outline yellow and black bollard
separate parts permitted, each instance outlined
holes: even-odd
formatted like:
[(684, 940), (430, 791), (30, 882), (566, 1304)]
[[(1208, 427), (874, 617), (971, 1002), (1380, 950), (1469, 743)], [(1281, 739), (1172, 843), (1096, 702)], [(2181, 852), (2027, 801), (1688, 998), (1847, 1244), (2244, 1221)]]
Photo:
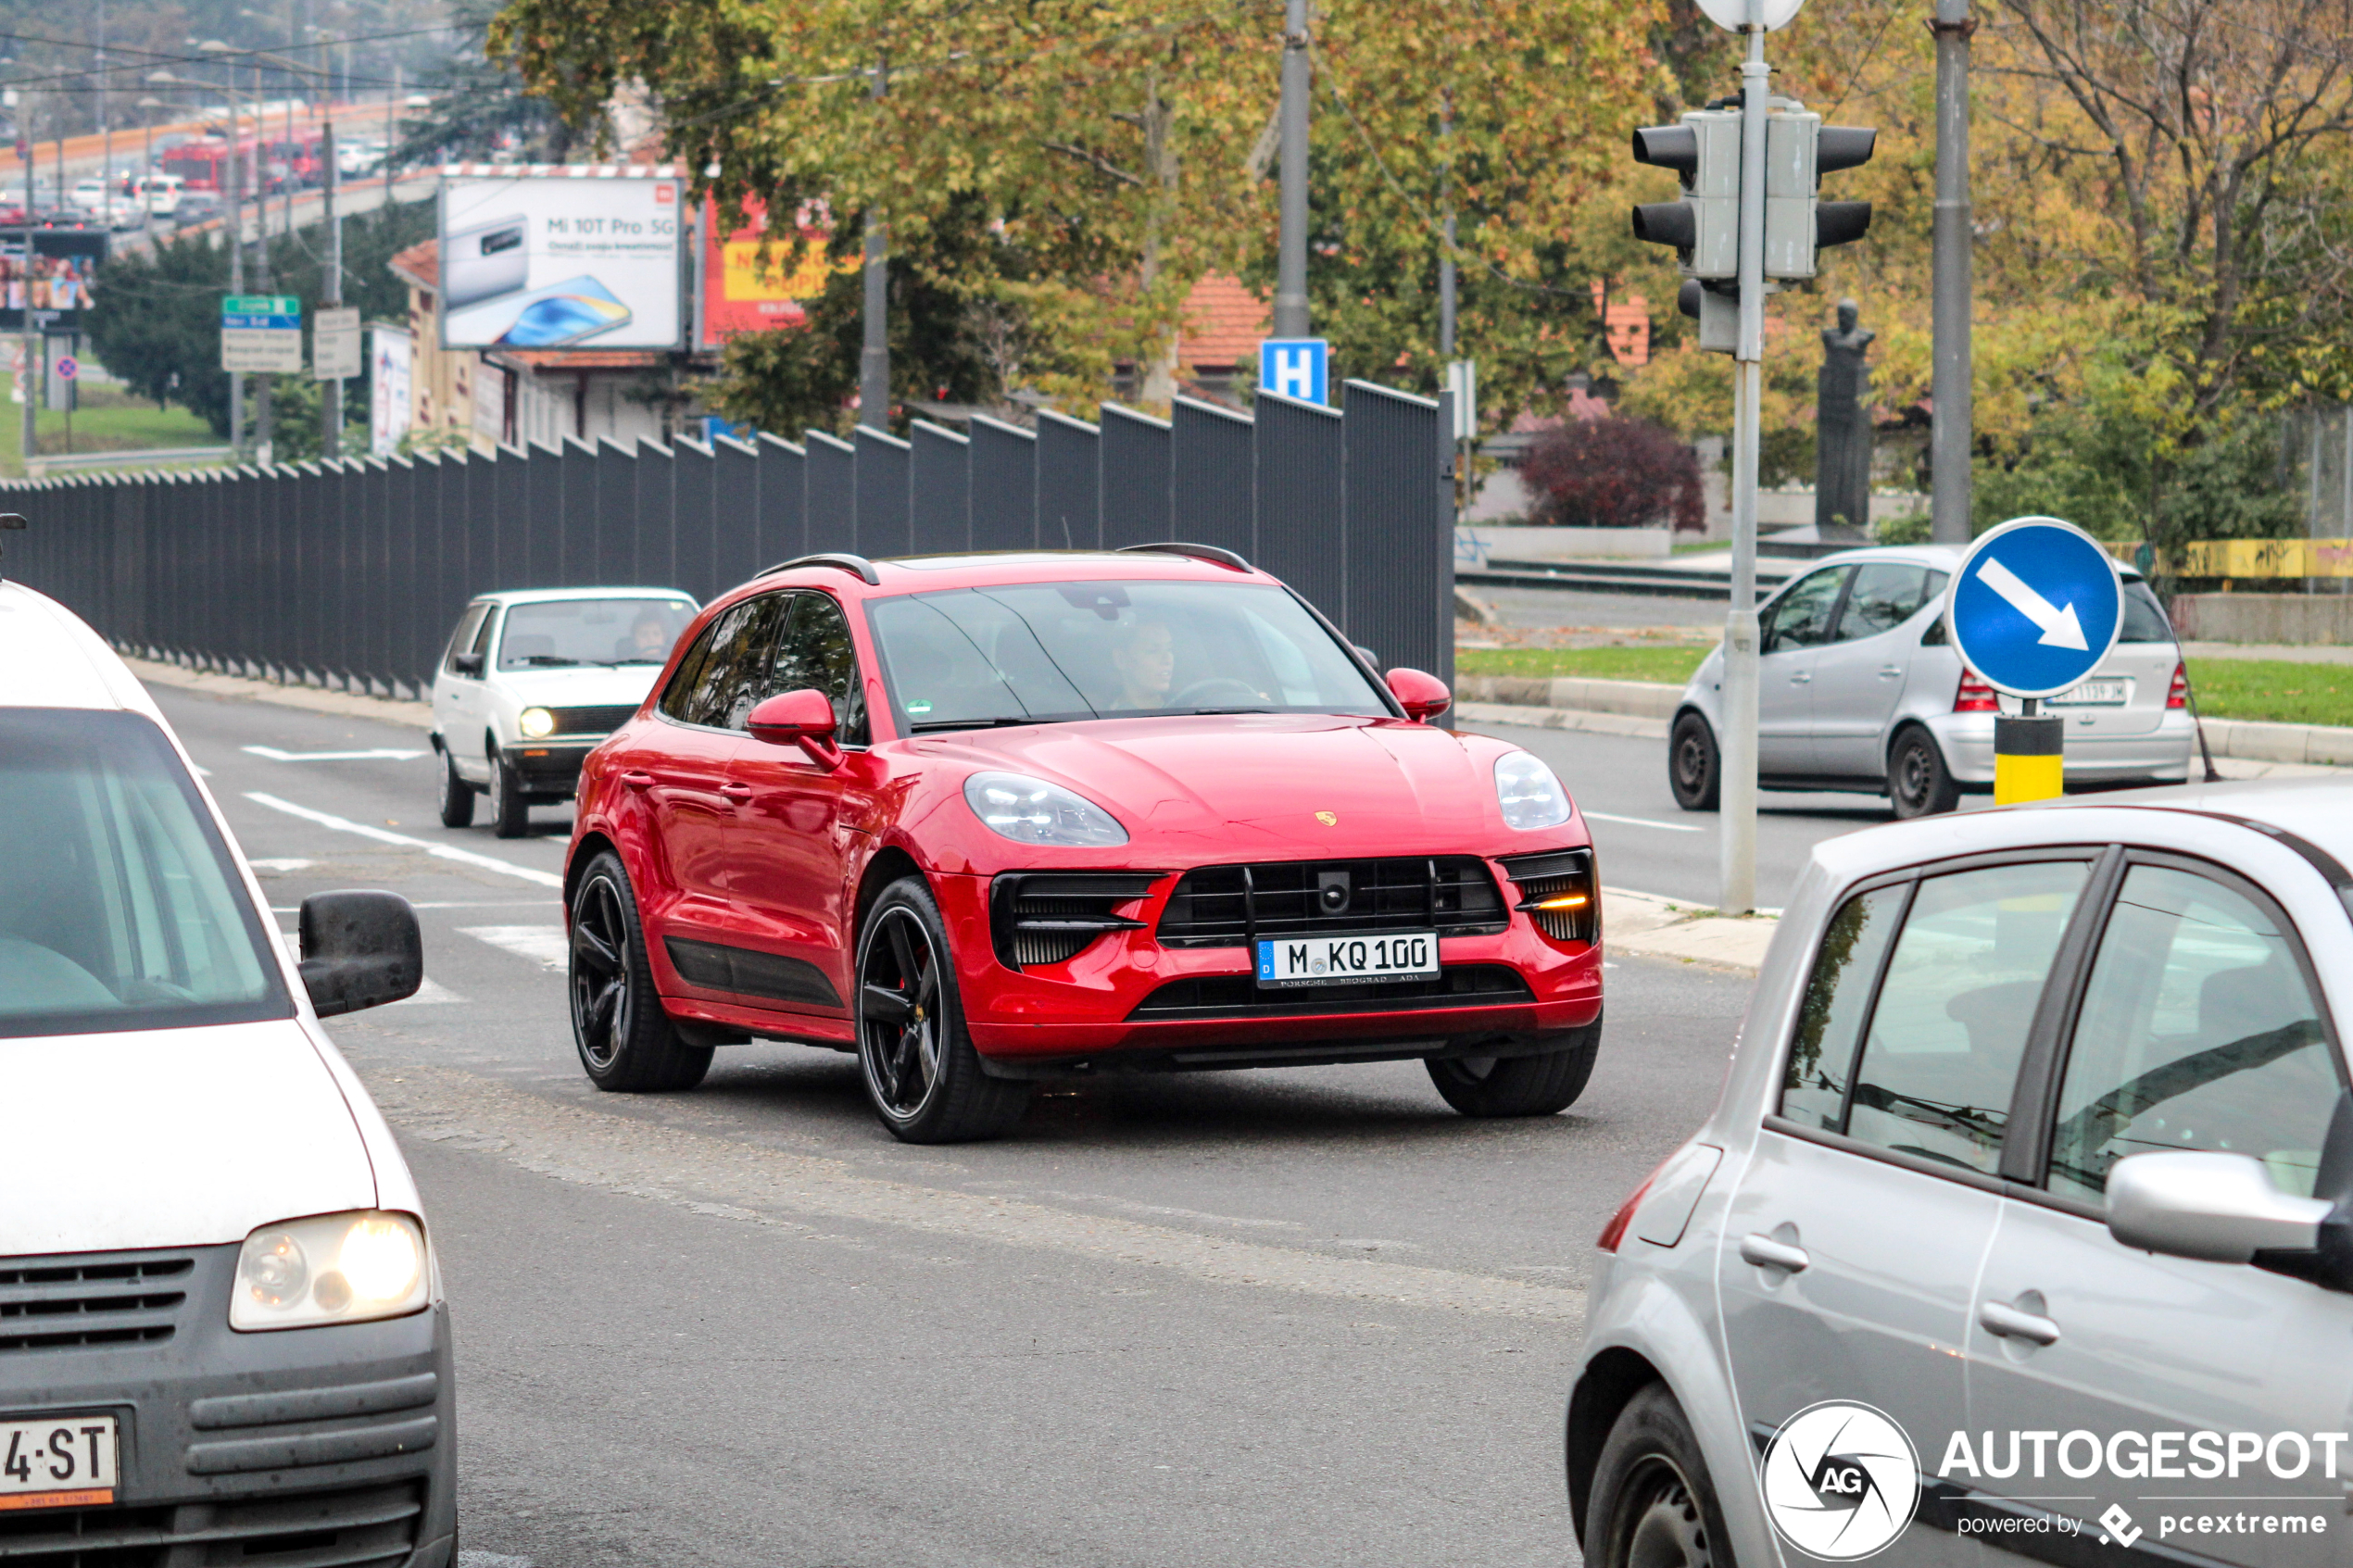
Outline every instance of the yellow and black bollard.
[(1995, 721), (1994, 796), (1996, 806), (2057, 798), (2063, 792), (2063, 721), (2060, 717), (2039, 715), (2036, 698), (2024, 698), (2021, 715), (2000, 715)]

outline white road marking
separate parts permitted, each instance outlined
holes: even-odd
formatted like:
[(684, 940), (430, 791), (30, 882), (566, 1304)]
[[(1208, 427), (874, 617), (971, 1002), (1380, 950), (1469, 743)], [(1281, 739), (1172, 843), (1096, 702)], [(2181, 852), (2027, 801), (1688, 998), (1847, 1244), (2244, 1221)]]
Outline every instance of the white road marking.
[(459, 929), (460, 933), (544, 965), (550, 970), (566, 971), (569, 965), (569, 944), (563, 925), (498, 925)]
[(461, 1005), (468, 999), (426, 976), (422, 981), (419, 990), (410, 997), (388, 1005), (393, 1006)]
[(1588, 819), (1629, 825), (1637, 825), (1664, 830), (1694, 833), (1705, 831), (1704, 826), (1623, 816), (1591, 810), (1584, 810), (1580, 813)]
[(562, 876), (447, 845), (436, 843), (359, 822), (300, 806), (262, 792), (245, 792), (245, 798), (333, 830), (403, 847), (416, 849), (442, 859), (501, 873), (552, 888), (562, 888)]
[(248, 745), (240, 748), (245, 752), (270, 759), (285, 762), (367, 760), (382, 759), (409, 760), (427, 756), (428, 752), (422, 749), (396, 749), (387, 748), (296, 753), (259, 745)]
[(252, 859), (247, 863), (258, 871), (286, 873), (307, 869), (317, 863), (311, 859), (292, 858)]

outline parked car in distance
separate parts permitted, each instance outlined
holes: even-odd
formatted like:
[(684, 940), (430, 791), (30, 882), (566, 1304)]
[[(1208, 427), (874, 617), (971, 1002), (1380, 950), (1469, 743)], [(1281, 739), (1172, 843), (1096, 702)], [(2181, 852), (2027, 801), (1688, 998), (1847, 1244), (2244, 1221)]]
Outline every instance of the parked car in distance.
[(67, 205), (86, 210), (98, 210), (105, 205), (109, 194), (107, 181), (102, 177), (94, 176), (80, 180), (70, 189)]
[(134, 195), (145, 203), (147, 212), (153, 216), (169, 218), (177, 215), (182, 203), (185, 182), (177, 175), (151, 175), (137, 182)]
[[(2313, 1436), (2343, 1432), (2353, 1384), (2353, 1109), (2343, 1045), (2353, 1023), (2353, 821), (2341, 783), (2299, 780), (2193, 786), (1870, 828), (1819, 844), (1764, 960), (1718, 1108), (1606, 1225), (1567, 1422), (1568, 1496), (1592, 1568), (1629, 1568), (1645, 1534), (1710, 1532), (1716, 1562), (1774, 1563), (1774, 1524), (1814, 1557), (1858, 1557), (1877, 1543), (1865, 1528), (1837, 1552), (1802, 1536), (1831, 1504), (1776, 1484), (1768, 1445), (1795, 1416), (1825, 1402), (1869, 1407), (1906, 1434), (1899, 1513), (1871, 1528), (1904, 1530), (1914, 1465), (1930, 1485), (1891, 1562), (1961, 1562), (1969, 1538), (2049, 1562), (2085, 1561), (2091, 1537), (2149, 1535), (2162, 1561), (2320, 1566), (2342, 1556), (2310, 1517), (2341, 1514), (2341, 1458), (2322, 1471)], [(2226, 1433), (2293, 1434), (2275, 1463), (2197, 1462)], [(2255, 1518), (2187, 1542), (2166, 1538), (2164, 1518), (2198, 1512)], [(2065, 1476), (2040, 1449), (2020, 1463), (2020, 1437), (2064, 1441)]]
[(944, 556), (878, 561), (826, 555), (784, 564), (723, 596), (689, 631), (653, 699), (588, 758), (567, 870), (575, 1044), (591, 1081), (610, 1091), (691, 1088), (719, 1045), (758, 1035), (856, 1052), (875, 1114), (901, 1140), (936, 1143), (997, 1135), (1017, 1120), (1037, 1077), (1419, 1059), (1446, 1102), (1468, 1116), (1551, 1115), (1579, 1098), (1595, 1060), (1604, 1008), (1597, 885), (1586, 824), (1548, 767), (1506, 742), (1428, 724), (1451, 699), (1431, 675), (1375, 666), (1286, 585), (1221, 549), (1167, 545), (1118, 551)]
[(319, 1021), (416, 992), (423, 969), (415, 912), (389, 892), (329, 892), (303, 901), (297, 961), (208, 793), (155, 703), (112, 650), (61, 606), (19, 585), (0, 588), (0, 1558), (31, 1563), (369, 1562), (445, 1568), (455, 1551), (455, 1394), (447, 1311), (417, 1188), (394, 1136)]
[[(1760, 788), (1884, 793), (1900, 819), (1952, 810), (1961, 793), (1992, 790), (1994, 718), (2020, 710), (2017, 699), (1999, 696), (1963, 663), (1945, 635), (1944, 590), (1966, 551), (1946, 546), (1863, 548), (1829, 557), (1783, 586), (1759, 611), (1758, 768)], [(2196, 740), (2184, 662), (2166, 613), (2137, 572), (2125, 569), (2123, 621), (2117, 645), (2089, 678), (2067, 693), (2042, 701), (2042, 712), (2065, 718), (2064, 776), (2070, 787), (2106, 787), (2185, 782)], [(1669, 729), (1669, 787), (1685, 810), (1714, 810), (1718, 795), (1723, 654), (1719, 646), (1692, 675)]]
[(663, 587), (616, 587), (501, 592), (479, 596), (460, 615), (434, 682), (432, 744), (441, 762), (439, 820), (450, 828), (471, 825), (478, 794), (487, 794), (495, 834), (512, 838), (527, 832), (529, 806), (571, 799), (586, 753), (635, 712), (698, 606), (690, 596)]
[(338, 171), (345, 176), (364, 176), (376, 172), (384, 160), (385, 144), (378, 141), (339, 141), (336, 151)]

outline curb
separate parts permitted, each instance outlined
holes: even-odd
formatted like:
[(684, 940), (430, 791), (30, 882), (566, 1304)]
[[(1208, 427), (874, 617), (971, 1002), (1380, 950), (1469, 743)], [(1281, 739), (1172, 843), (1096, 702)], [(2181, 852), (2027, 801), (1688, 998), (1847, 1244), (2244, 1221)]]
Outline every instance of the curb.
[(145, 684), (166, 685), (216, 696), (254, 700), (344, 717), (359, 718), (425, 731), (433, 729), (432, 707), (426, 702), (402, 700), (191, 670), (173, 664), (124, 655), (124, 662)]
[(1603, 889), (1604, 953), (1679, 960), (1755, 976), (1778, 928), (1778, 915), (1761, 914), (1737, 919), (1655, 896), (1606, 887)]

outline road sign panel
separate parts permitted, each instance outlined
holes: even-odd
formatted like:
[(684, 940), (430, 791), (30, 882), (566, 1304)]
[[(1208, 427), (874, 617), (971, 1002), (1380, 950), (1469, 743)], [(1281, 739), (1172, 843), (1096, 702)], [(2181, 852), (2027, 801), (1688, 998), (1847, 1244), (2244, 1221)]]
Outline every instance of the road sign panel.
[(1325, 339), (1312, 338), (1292, 340), (1263, 339), (1260, 347), (1259, 389), (1299, 400), (1321, 404), (1327, 403), (1328, 345)]
[[(1699, 0), (1701, 10), (1717, 25), (1728, 31), (1741, 31), (1749, 24), (1749, 0)], [(1778, 31), (1794, 18), (1802, 6), (1803, 0), (1763, 0), (1759, 19), (1767, 31)]]
[(222, 296), (221, 312), (224, 317), (233, 315), (284, 316), (300, 317), (302, 307), (299, 296)]
[(78, 360), (71, 356), (61, 356), (56, 362), (56, 372), (60, 378), (69, 381), (75, 379), (79, 373)]
[(323, 307), (315, 318), (313, 340), (313, 376), (320, 381), (356, 379), (363, 372), (359, 307)]
[(2022, 697), (2052, 696), (2077, 684), (2107, 658), (2117, 639), (2122, 621), (2122, 584), (2114, 560), (2094, 539), (2072, 524), (2048, 517), (2028, 517), (2006, 522), (1977, 540), (1951, 582), (1945, 613), (1953, 643), (1966, 663), (1998, 691)]
[(300, 329), (248, 329), (224, 328), (221, 333), (221, 370), (233, 373), (296, 373), (303, 370), (303, 343)]

